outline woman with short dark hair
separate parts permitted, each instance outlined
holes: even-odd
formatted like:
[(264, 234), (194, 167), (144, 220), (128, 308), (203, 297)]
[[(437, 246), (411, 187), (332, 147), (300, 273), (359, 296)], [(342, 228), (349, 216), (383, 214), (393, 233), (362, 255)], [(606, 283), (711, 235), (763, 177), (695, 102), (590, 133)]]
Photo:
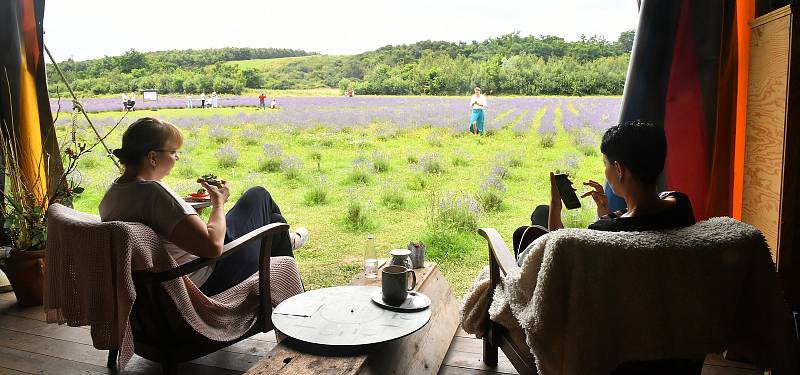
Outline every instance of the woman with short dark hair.
[[(616, 212), (609, 212), (608, 203), (601, 184), (592, 180), (582, 183), (592, 189), (580, 197), (591, 196), (597, 205), (598, 220), (589, 225), (589, 229), (608, 231), (639, 231), (669, 229), (692, 225), (695, 221), (691, 204), (689, 198), (681, 192), (669, 191), (659, 193), (657, 189), (658, 179), (664, 167), (667, 149), (666, 139), (663, 129), (649, 122), (639, 120), (610, 127), (604, 134), (600, 145), (604, 166), (604, 174), (614, 193), (625, 200), (627, 208)], [(532, 225), (542, 229), (555, 230), (564, 227), (561, 219), (562, 203), (552, 171), (551, 173), (550, 206), (537, 206), (532, 217)], [(526, 233), (529, 227), (519, 227), (513, 236), (515, 252), (519, 253), (527, 247), (537, 236)], [(533, 231), (540, 234), (542, 230)]]

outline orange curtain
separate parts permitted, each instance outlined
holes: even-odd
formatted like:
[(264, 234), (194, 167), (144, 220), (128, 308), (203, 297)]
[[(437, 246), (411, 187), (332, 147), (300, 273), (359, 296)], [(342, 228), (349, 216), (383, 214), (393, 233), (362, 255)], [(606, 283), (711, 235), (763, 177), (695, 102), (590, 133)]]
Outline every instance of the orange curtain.
[(735, 131), (732, 191), (732, 216), (737, 219), (741, 219), (742, 211), (743, 181), (746, 114), (748, 89), (749, 50), (750, 36), (750, 28), (748, 22), (754, 18), (755, 12), (755, 0), (737, 0), (736, 5), (736, 21), (738, 62), (736, 104), (736, 116)]

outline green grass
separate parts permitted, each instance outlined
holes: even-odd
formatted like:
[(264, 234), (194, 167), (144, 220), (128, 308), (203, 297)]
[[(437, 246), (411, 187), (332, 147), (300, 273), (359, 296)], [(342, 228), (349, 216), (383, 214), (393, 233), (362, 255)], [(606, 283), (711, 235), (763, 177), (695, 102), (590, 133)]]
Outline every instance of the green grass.
[[(521, 155), (525, 163), (512, 161), (503, 182), (506, 188), (502, 198), (502, 208), (481, 214), (477, 219), (477, 227), (495, 227), (510, 245), (511, 234), (518, 226), (526, 224), (534, 207), (549, 201), (548, 172), (572, 164), (573, 179), (580, 193), (584, 191), (580, 181), (603, 179), (602, 161), (598, 156), (588, 157), (576, 149), (570, 136), (559, 126), (551, 148), (541, 148), (539, 135), (534, 131), (520, 137), (508, 129), (501, 129), (486, 137), (458, 136), (428, 128), (405, 129), (393, 137), (378, 138), (378, 128), (350, 129), (341, 131), (319, 128), (290, 133), (279, 127), (256, 127), (261, 134), (259, 144), (249, 143), (237, 135), (243, 129), (254, 128), (250, 123), (226, 126), (235, 136), (221, 145), (207, 136), (208, 126), (189, 132), (182, 158), (165, 181), (182, 195), (198, 188), (194, 180), (200, 174), (213, 173), (228, 181), (232, 191), (228, 209), (248, 187), (259, 185), (269, 189), (291, 226), (306, 226), (311, 232), (310, 240), (296, 254), (302, 278), (307, 289), (346, 284), (358, 272), (367, 235), (373, 232), (377, 249), (385, 254), (392, 248), (403, 248), (411, 241), (425, 241), (429, 253), (427, 257), (440, 263), (440, 267), (458, 295), (463, 295), (482, 266), (487, 264), (487, 248), (484, 240), (475, 233), (437, 227), (428, 224), (432, 205), (432, 196), (463, 193), (475, 198), (500, 154)], [(99, 153), (81, 164), (85, 193), (75, 199), (74, 205), (80, 211), (95, 213), (108, 184), (117, 176), (114, 166)], [(288, 173), (262, 171), (257, 160), (263, 155), (262, 143), (280, 144), (283, 154), (297, 157), (302, 163), (301, 167)], [(206, 116), (203, 110), (167, 109), (133, 114), (162, 117)], [(368, 180), (364, 183), (361, 176), (353, 176), (353, 160), (360, 158), (372, 162), (374, 153), (380, 160), (382, 173), (372, 168), (363, 168)], [(566, 217), (569, 226), (586, 226), (593, 218), (593, 207), (584, 199), (585, 208)], [(222, 167), (213, 154), (228, 142), (237, 150), (238, 158), (234, 165)], [(119, 148), (123, 126), (107, 139), (110, 149)], [(247, 108), (220, 108), (215, 115), (255, 110)], [(458, 156), (469, 155), (468, 162), (451, 162)], [(120, 116), (115, 113), (97, 113), (91, 117)], [(433, 139), (437, 146), (428, 146), (427, 139)], [(63, 128), (58, 130), (61, 137), (65, 136)], [(86, 131), (85, 140), (92, 140)], [(409, 151), (411, 144), (419, 147)]]

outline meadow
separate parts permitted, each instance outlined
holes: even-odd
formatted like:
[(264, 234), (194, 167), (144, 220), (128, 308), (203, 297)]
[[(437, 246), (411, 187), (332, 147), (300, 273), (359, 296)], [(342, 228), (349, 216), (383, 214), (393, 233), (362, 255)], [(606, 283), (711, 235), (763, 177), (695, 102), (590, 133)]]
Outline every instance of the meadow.
[[(405, 248), (410, 241), (424, 241), (429, 259), (437, 262), (458, 295), (463, 295), (488, 258), (486, 243), (476, 232), (477, 227), (496, 227), (510, 245), (511, 234), (518, 226), (527, 224), (533, 207), (549, 201), (548, 171), (562, 171), (571, 174), (579, 193), (587, 190), (579, 184), (588, 179), (602, 180), (603, 170), (598, 144), (603, 130), (614, 124), (621, 103), (619, 97), (538, 97), (490, 98), (486, 119), (486, 136), (469, 135), (467, 99), (448, 97), (279, 97), (279, 110), (255, 110), (252, 97), (226, 97), (217, 109), (181, 109), (180, 99), (159, 101), (164, 105), (128, 113), (118, 128), (113, 127), (124, 114), (116, 109), (116, 98), (96, 98), (84, 103), (101, 135), (108, 133), (107, 143), (111, 149), (119, 147), (121, 135), (127, 124), (140, 117), (151, 116), (169, 120), (181, 128), (186, 138), (179, 161), (166, 182), (182, 195), (200, 187), (194, 181), (198, 175), (213, 173), (228, 181), (232, 191), (229, 208), (247, 187), (259, 185), (269, 189), (291, 226), (306, 226), (312, 235), (306, 245), (295, 253), (306, 289), (345, 284), (360, 270), (363, 250), (368, 233), (374, 234), (377, 248), (385, 253), (394, 248)], [(80, 160), (78, 177), (86, 190), (73, 204), (81, 211), (95, 213), (106, 188), (118, 175), (112, 163), (98, 147)], [(65, 111), (58, 114), (57, 129), (61, 138), (74, 137), (91, 142), (93, 134), (81, 116)], [(595, 218), (595, 206), (586, 198), (581, 209), (564, 212), (564, 223), (570, 227), (584, 227)]]

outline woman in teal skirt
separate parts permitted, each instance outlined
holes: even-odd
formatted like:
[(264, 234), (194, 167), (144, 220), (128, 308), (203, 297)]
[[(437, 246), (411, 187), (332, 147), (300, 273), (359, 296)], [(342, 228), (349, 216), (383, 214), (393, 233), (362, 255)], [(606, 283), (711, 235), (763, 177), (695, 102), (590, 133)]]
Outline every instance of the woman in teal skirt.
[(470, 132), (476, 135), (483, 135), (484, 131), (484, 113), (487, 102), (486, 100), (486, 96), (482, 95), (479, 87), (474, 88), (474, 94), (471, 98), (470, 105), (472, 108), (472, 112), (470, 120)]

